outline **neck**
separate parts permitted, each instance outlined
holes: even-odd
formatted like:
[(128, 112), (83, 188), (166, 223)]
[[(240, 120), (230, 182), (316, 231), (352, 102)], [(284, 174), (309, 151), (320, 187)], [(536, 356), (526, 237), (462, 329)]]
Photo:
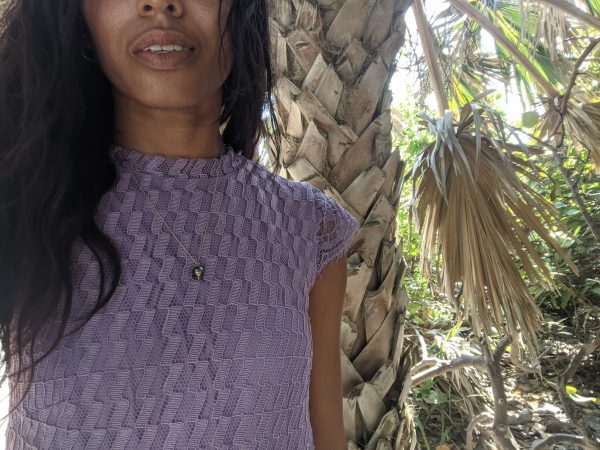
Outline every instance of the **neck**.
[(168, 109), (152, 108), (116, 94), (115, 99), (115, 116), (116, 144), (129, 148), (133, 148), (145, 153), (171, 157), (194, 158), (218, 158), (223, 152), (223, 141), (218, 122), (218, 113), (221, 108), (210, 105), (205, 105), (200, 108), (178, 109)]

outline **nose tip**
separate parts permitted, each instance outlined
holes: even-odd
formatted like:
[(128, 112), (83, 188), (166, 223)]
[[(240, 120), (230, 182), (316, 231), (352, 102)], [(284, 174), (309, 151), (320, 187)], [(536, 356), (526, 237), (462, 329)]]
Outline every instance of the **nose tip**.
[(180, 17), (183, 12), (183, 6), (180, 0), (146, 0), (138, 2), (138, 10), (141, 16), (148, 16), (159, 13), (166, 13), (174, 17)]

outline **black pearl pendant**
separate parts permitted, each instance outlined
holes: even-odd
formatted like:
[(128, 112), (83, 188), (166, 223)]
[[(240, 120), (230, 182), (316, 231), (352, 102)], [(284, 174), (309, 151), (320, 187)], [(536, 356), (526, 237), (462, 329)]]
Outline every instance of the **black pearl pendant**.
[(202, 266), (195, 266), (192, 272), (192, 278), (196, 280), (202, 280), (204, 275), (205, 268)]

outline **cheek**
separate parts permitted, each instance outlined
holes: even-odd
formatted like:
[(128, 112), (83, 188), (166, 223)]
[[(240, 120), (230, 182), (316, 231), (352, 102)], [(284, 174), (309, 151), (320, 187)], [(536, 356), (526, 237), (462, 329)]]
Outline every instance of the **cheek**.
[(110, 48), (118, 39), (119, 33), (122, 33), (128, 19), (132, 14), (131, 5), (124, 5), (124, 2), (117, 0), (82, 0), (82, 10), (84, 17), (92, 35), (95, 45), (99, 53), (105, 53), (107, 48)]
[(123, 29), (126, 16), (126, 12), (122, 7), (123, 2), (119, 2), (114, 0), (83, 0), (82, 9), (87, 23), (93, 38), (96, 56), (98, 63), (108, 78), (112, 80), (120, 65), (119, 61), (126, 53), (126, 43), (118, 38)]

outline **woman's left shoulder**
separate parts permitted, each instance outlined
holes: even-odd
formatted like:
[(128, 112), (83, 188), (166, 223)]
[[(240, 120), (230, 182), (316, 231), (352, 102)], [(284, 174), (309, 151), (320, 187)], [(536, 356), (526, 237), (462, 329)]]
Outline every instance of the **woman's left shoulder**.
[(294, 180), (283, 176), (270, 170), (264, 166), (254, 161), (249, 161), (246, 165), (246, 170), (248, 174), (246, 178), (246, 183), (255, 187), (264, 192), (287, 200), (304, 202), (313, 200), (315, 195), (315, 188), (307, 182)]

